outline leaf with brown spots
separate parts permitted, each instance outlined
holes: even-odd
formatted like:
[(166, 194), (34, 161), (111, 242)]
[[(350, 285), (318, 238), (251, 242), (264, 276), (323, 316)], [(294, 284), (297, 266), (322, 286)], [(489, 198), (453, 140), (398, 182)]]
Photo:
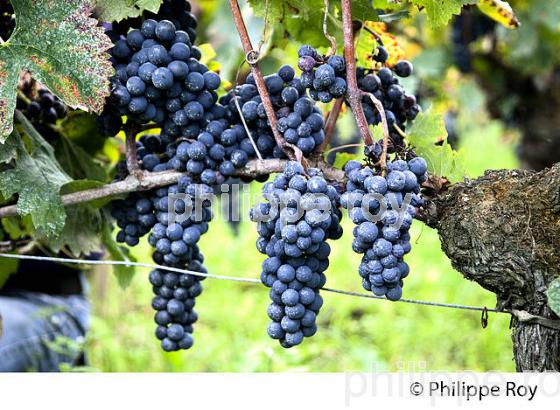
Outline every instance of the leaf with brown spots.
[(0, 143), (4, 142), (13, 129), (13, 117), (16, 101), (16, 92), (19, 75), (22, 70), (30, 70), (35, 78), (46, 86), (69, 106), (89, 111), (101, 112), (105, 98), (109, 93), (108, 78), (114, 73), (107, 52), (111, 46), (111, 42), (95, 19), (89, 17), (94, 5), (93, 0), (12, 0), (18, 26), (10, 39), (0, 45)]

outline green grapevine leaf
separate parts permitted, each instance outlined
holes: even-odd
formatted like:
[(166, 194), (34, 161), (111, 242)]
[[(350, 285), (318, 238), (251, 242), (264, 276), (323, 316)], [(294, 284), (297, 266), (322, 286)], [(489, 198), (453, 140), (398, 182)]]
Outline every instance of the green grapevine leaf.
[[(430, 173), (445, 177), (451, 182), (460, 182), (467, 173), (464, 165), (462, 153), (454, 150), (447, 142), (447, 134), (443, 117), (437, 114), (428, 112), (426, 113), (420, 113), (416, 118), (407, 133), (407, 140), (413, 147), (416, 153), (427, 161), (428, 169)], [(435, 143), (440, 140), (440, 144)]]
[[(105, 225), (102, 234), (102, 241), (111, 256), (112, 260), (119, 261), (136, 261), (130, 254), (127, 248), (118, 245), (118, 244), (113, 237), (111, 230), (107, 225)], [(125, 288), (129, 286), (133, 278), (135, 271), (135, 267), (123, 265), (113, 265), (113, 271), (121, 288)]]
[(284, 16), (285, 11), (284, 8), (289, 6), (290, 0), (268, 0), (268, 7), (266, 1), (258, 0), (248, 0), (248, 2), (251, 7), (256, 15), (261, 18), (267, 18), (270, 24), (276, 24), (281, 22)]
[(17, 211), (19, 215), (31, 215), (34, 227), (39, 233), (48, 237), (56, 236), (63, 230), (66, 216), (65, 210), (59, 192), (61, 186), (70, 181), (70, 177), (64, 172), (54, 157), (54, 152), (51, 146), (43, 140), (39, 134), (30, 133), (30, 153), (27, 149), (18, 133), (13, 133), (9, 138), (9, 143), (16, 145), (17, 159), (14, 163), (12, 168), (0, 173), (0, 192), (4, 197), (9, 198), (14, 194), (18, 194)]
[[(27, 229), (25, 221), (30, 218), (28, 217), (21, 218), (17, 217), (7, 217), (1, 219), (1, 227), (11, 240), (20, 239), (31, 234), (33, 230), (32, 226)], [(26, 224), (28, 225), (33, 225), (31, 224)]]
[(155, 13), (158, 11), (163, 0), (97, 0), (96, 5), (96, 15), (100, 21), (109, 22), (117, 22), (126, 18), (137, 17), (141, 15), (145, 10)]
[(70, 111), (64, 120), (59, 125), (58, 130), (60, 134), (81, 147), (91, 156), (93, 156), (97, 153), (102, 150), (108, 138), (101, 133), (97, 118), (94, 114), (84, 112), (79, 110), (77, 111)]
[(361, 30), (356, 46), (357, 65), (360, 67), (370, 67), (372, 64), (372, 53), (375, 49), (378, 44), (375, 38), (371, 34), (364, 30)]
[(101, 181), (105, 181), (107, 176), (103, 167), (98, 163), (93, 160), (91, 156), (83, 149), (72, 141), (62, 136), (54, 143), (57, 160), (64, 170), (74, 179), (84, 179)]
[[(330, 45), (323, 33), (324, 0), (269, 0), (267, 9), (267, 2), (259, 0), (248, 0), (256, 15), (264, 19), (268, 15), (268, 21), (270, 25), (277, 25), (282, 23), (291, 37), (299, 41), (317, 47)], [(352, 5), (353, 18), (360, 21), (377, 20), (377, 15), (369, 0), (353, 0)], [(337, 38), (337, 43), (342, 45), (341, 28), (341, 22), (335, 9), (335, 2), (330, 2), (330, 16), (327, 21), (329, 33)]]
[(13, 138), (8, 138), (3, 145), (0, 146), (0, 163), (5, 163), (11, 161), (16, 155), (17, 149), (17, 145), (15, 141), (17, 141), (17, 137), (14, 136)]
[(549, 286), (547, 292), (548, 304), (553, 311), (560, 317), (560, 278), (556, 278)]
[(429, 21), (433, 27), (438, 27), (446, 25), (452, 17), (454, 15), (459, 15), (463, 6), (464, 5), (477, 2), (472, 0), (410, 0), (415, 5), (424, 8), (428, 16)]
[(11, 132), (13, 125), (12, 119), (16, 102), (16, 91), (19, 75), (22, 70), (29, 70), (37, 80), (44, 84), (68, 105), (75, 108), (100, 112), (104, 104), (104, 99), (109, 94), (108, 77), (114, 72), (106, 52), (111, 46), (110, 40), (104, 33), (103, 28), (97, 26), (97, 21), (89, 17), (93, 4), (91, 0), (84, 1), (74, 0), (11, 0), (17, 20), (17, 27), (10, 39), (0, 45), (0, 142), (4, 141)]
[[(84, 204), (75, 205), (67, 208), (66, 211), (67, 215), (63, 231), (55, 237), (50, 239), (48, 243), (51, 249), (57, 252), (66, 245), (74, 255), (87, 254), (100, 249), (101, 245), (101, 240), (99, 239), (102, 235), (105, 225), (109, 226), (109, 222), (103, 211), (99, 208), (105, 204), (108, 200), (96, 203), (95, 201)], [(61, 195), (67, 194), (93, 188), (104, 186), (102, 182), (98, 181), (84, 180), (75, 180), (68, 183), (61, 187), (60, 191)]]
[[(19, 261), (16, 259), (12, 259), (4, 258), (0, 266), (0, 290), (4, 286), (10, 275), (16, 272), (19, 264)], [(1, 317), (0, 319), (0, 326), (1, 324)], [(1, 328), (0, 330), (0, 337), (1, 335)]]
[(48, 242), (49, 247), (57, 253), (65, 245), (69, 248), (73, 255), (88, 254), (101, 248), (100, 236), (105, 222), (100, 211), (95, 209), (89, 204), (75, 205), (66, 209), (67, 216), (64, 227), (61, 233), (55, 237), (51, 238)]
[(372, 0), (372, 5), (374, 9), (387, 10), (394, 10), (399, 8), (402, 7), (399, 3), (392, 0)]
[(342, 169), (347, 162), (351, 160), (354, 160), (358, 159), (358, 155), (356, 154), (349, 153), (345, 152), (338, 152), (336, 154), (333, 166), (336, 168)]
[(352, 2), (352, 12), (353, 20), (358, 20), (363, 22), (366, 21), (372, 21), (377, 20), (377, 14), (372, 6), (371, 2), (368, 0), (357, 0)]

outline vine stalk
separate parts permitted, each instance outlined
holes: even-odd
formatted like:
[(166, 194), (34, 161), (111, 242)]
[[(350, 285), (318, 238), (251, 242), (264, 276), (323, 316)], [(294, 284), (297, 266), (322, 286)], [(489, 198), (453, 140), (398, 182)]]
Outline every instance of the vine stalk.
[(356, 65), (354, 39), (354, 34), (352, 20), (352, 4), (351, 0), (341, 0), (342, 8), (343, 31), (344, 41), (344, 55), (346, 62), (346, 73), (348, 89), (348, 101), (356, 120), (357, 125), (366, 145), (373, 145), (373, 138), (366, 120), (362, 105), (362, 92), (358, 87), (356, 75)]
[(231, 10), (234, 22), (238, 31), (242, 46), (253, 75), (258, 92), (261, 98), (275, 139), (277, 144), (286, 154), (290, 159), (294, 159), (301, 162), (303, 156), (299, 148), (287, 143), (282, 135), (277, 128), (277, 119), (264, 79), (263, 75), (258, 64), (259, 55), (258, 51), (254, 50), (237, 0), (229, 0)]
[(138, 132), (138, 128), (131, 124), (125, 124), (125, 135), (126, 163), (128, 172), (132, 175), (136, 175), (140, 170), (140, 168), (137, 157), (136, 142), (136, 135)]
[[(177, 182), (181, 176), (188, 175), (188, 173), (173, 171), (151, 172), (139, 170), (134, 174), (130, 175), (122, 181), (114, 182), (100, 187), (62, 195), (62, 201), (64, 206), (70, 206), (133, 192), (144, 191), (173, 184)], [(261, 175), (269, 175), (275, 173), (282, 172), (287, 161), (278, 159), (268, 159), (266, 160), (253, 160), (248, 162), (246, 166), (237, 170), (233, 175), (240, 177), (250, 177), (254, 178)], [(321, 159), (313, 161), (309, 164), (322, 170), (326, 179), (332, 182), (337, 182), (341, 184), (345, 182), (344, 172), (334, 168)], [(3, 218), (18, 215), (17, 210), (17, 204), (5, 206), (0, 208), (0, 218)]]

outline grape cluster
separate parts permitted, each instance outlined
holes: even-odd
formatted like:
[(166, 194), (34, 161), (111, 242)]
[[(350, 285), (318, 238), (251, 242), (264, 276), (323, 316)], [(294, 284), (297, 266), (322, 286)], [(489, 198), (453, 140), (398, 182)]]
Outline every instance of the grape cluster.
[(266, 183), (262, 189), (268, 201), (257, 205), (251, 212), (251, 219), (258, 222), (258, 234), (257, 249), (268, 257), (262, 264), (261, 282), (270, 289), (270, 298), (272, 302), (268, 308), (268, 314), (271, 320), (266, 332), (274, 339), (278, 339), (283, 347), (287, 348), (300, 344), (304, 337), (310, 337), (317, 332), (316, 319), (323, 302), (319, 292), (326, 282), (324, 271), (328, 268), (330, 247), (325, 240), (341, 238), (342, 230), (340, 224), (339, 195), (336, 189), (327, 183), (318, 169), (308, 169), (309, 179), (305, 176), (303, 168), (298, 162), (288, 162), (282, 174), (277, 175), (273, 182)]
[[(193, 335), (193, 325), (199, 318), (194, 308), (195, 304), (195, 298), (201, 294), (202, 288), (200, 281), (205, 278), (189, 274), (179, 274), (161, 269), (153, 269), (149, 275), (149, 280), (153, 287), (154, 297), (152, 301), (152, 307), (156, 310), (155, 319), (157, 326), (155, 333), (157, 338), (161, 341), (162, 349), (167, 352), (177, 351), (181, 349), (189, 349), (194, 343)], [(193, 259), (187, 268), (192, 271), (205, 273), (206, 271), (202, 264), (203, 259), (201, 254), (198, 258)]]
[(148, 233), (152, 229), (156, 222), (152, 200), (148, 194), (136, 192), (129, 195), (124, 199), (111, 202), (111, 216), (117, 221), (117, 225), (120, 229), (117, 234), (116, 238), (118, 242), (125, 243), (129, 246), (134, 246), (138, 244), (140, 238)]
[(183, 141), (179, 142), (169, 163), (171, 168), (180, 171), (186, 171), (199, 177), (201, 182), (209, 185), (222, 184), (226, 178), (232, 175), (236, 168), (243, 167), (255, 153), (242, 125), (238, 124), (230, 128), (227, 121), (212, 120), (208, 125), (198, 136), (195, 141)]
[[(388, 173), (386, 177), (376, 174), (369, 166), (363, 167), (358, 161), (349, 161), (344, 169), (348, 179), (346, 190), (341, 199), (342, 206), (349, 210), (349, 216), (356, 226), (353, 231), (354, 239), (352, 245), (354, 251), (363, 255), (358, 271), (362, 279), (363, 288), (379, 296), (385, 296), (390, 300), (399, 300), (402, 295), (403, 280), (409, 273), (409, 268), (402, 258), (411, 250), (409, 229), (418, 208), (424, 204), (420, 194), (420, 184), (427, 179), (427, 164), (421, 157), (415, 157), (409, 161), (397, 160), (387, 164)], [(383, 204), (388, 208), (383, 213)], [(411, 200), (406, 207), (407, 197)]]
[(181, 30), (186, 32), (189, 36), (191, 43), (194, 43), (196, 39), (196, 30), (198, 23), (196, 16), (192, 12), (191, 3), (187, 0), (164, 0), (157, 13), (145, 11), (141, 17), (124, 19), (120, 22), (111, 24), (110, 29), (107, 33), (113, 41), (118, 40), (121, 35), (126, 35), (130, 29), (141, 25), (142, 21), (148, 19), (161, 20), (165, 19), (171, 21), (175, 26), (176, 30)]
[(110, 104), (106, 109), (101, 121), (108, 132), (114, 132), (119, 124), (118, 116), (126, 115), (129, 121), (142, 124), (153, 122), (163, 127), (167, 138), (171, 140), (181, 137), (194, 138), (216, 115), (217, 90), (221, 82), (220, 77), (198, 61), (201, 56), (200, 50), (193, 45), (187, 33), (176, 29), (174, 24), (167, 20), (156, 21), (149, 18), (143, 22), (141, 28), (129, 31), (125, 38), (118, 39), (110, 51), (117, 75), (113, 77)]
[[(310, 154), (314, 149), (324, 141), (324, 123), (321, 111), (310, 98), (306, 97), (306, 89), (299, 78), (295, 77), (295, 70), (288, 65), (284, 65), (275, 73), (265, 77), (265, 83), (278, 120), (277, 127), (288, 143), (295, 145), (306, 155)], [(258, 93), (253, 77), (249, 75), (245, 84), (239, 86), (222, 99), (222, 103), (226, 105), (232, 114), (232, 123), (240, 127), (241, 121), (234, 100), (234, 95), (241, 109), (241, 113), (246, 121), (255, 141), (257, 147), (264, 158), (284, 158), (284, 154), (276, 143), (271, 130), (261, 98)], [(247, 139), (246, 147), (250, 155), (254, 155), (254, 150)]]
[(468, 73), (472, 71), (472, 60), (473, 56), (470, 47), (472, 43), (494, 31), (496, 25), (494, 20), (479, 12), (474, 12), (470, 10), (464, 10), (460, 15), (456, 16), (453, 20), (450, 34), (451, 38), (453, 57), (454, 62), (458, 69), (463, 73)]
[[(182, 176), (177, 184), (155, 190), (152, 200), (157, 221), (153, 227), (148, 238), (149, 244), (155, 248), (153, 260), (160, 265), (205, 273), (207, 272), (203, 265), (204, 258), (197, 245), (200, 238), (208, 229), (208, 222), (213, 218), (209, 208), (210, 202), (203, 197), (213, 192), (208, 185), (196, 184), (189, 176)], [(160, 339), (163, 350), (170, 352), (191, 347), (193, 342), (192, 335), (193, 330), (192, 325), (198, 318), (194, 310), (195, 298), (203, 292), (200, 282), (204, 277), (187, 274), (177, 274), (156, 269), (150, 273), (149, 281), (153, 286), (154, 296), (152, 307), (156, 310), (155, 321), (157, 325), (156, 336)], [(189, 211), (193, 211), (182, 220), (170, 220), (170, 210), (180, 216)], [(185, 194), (175, 198), (170, 198), (174, 194)]]
[(324, 127), (324, 120), (321, 111), (310, 98), (303, 96), (295, 101), (292, 106), (287, 106), (282, 113), (285, 116), (279, 116), (277, 126), (279, 131), (282, 132), (284, 137), (287, 142), (295, 145), (300, 149), (304, 155), (308, 155), (324, 142), (325, 138)]
[(22, 110), (28, 119), (33, 122), (39, 124), (56, 124), (57, 120), (65, 118), (68, 111), (67, 106), (46, 88), (40, 88), (38, 91), (38, 97), (34, 99), (28, 104), (25, 104), (20, 98), (18, 101)]
[[(377, 46), (372, 58), (379, 63), (380, 68), (373, 69), (357, 68), (356, 73), (359, 89), (365, 92), (373, 94), (383, 104), (390, 131), (390, 139), (389, 152), (394, 152), (399, 148), (403, 148), (403, 140), (401, 134), (395, 129), (395, 125), (404, 131), (407, 121), (415, 118), (420, 110), (414, 95), (407, 94), (403, 87), (399, 83), (398, 77), (407, 77), (411, 75), (414, 67), (408, 60), (402, 60), (398, 62), (391, 68), (385, 66), (389, 57), (387, 50), (383, 45)], [(310, 97), (317, 101), (328, 103), (334, 99), (343, 97), (347, 94), (346, 65), (343, 56), (335, 55), (327, 57), (319, 55), (316, 49), (308, 45), (302, 45), (298, 52), (298, 66), (302, 71), (300, 82), (309, 92)], [(369, 124), (378, 125), (381, 121), (381, 115), (367, 94), (362, 100), (364, 113)]]
[(345, 95), (347, 90), (346, 75), (346, 65), (343, 57), (336, 55), (325, 58), (318, 53), (316, 49), (307, 45), (303, 45), (298, 52), (298, 67), (302, 70), (301, 81), (304, 86), (309, 90), (309, 95), (315, 100), (324, 103), (328, 103), (334, 99), (340, 98)]
[[(414, 120), (420, 111), (420, 107), (417, 103), (415, 96), (406, 93), (404, 89), (399, 83), (398, 77), (408, 77), (412, 72), (412, 64), (406, 60), (402, 60), (395, 65), (392, 70), (386, 67), (381, 68), (377, 73), (371, 72), (364, 70), (358, 70), (357, 75), (359, 88), (366, 93), (370, 93), (379, 100), (383, 105), (390, 132), (390, 137), (389, 152), (394, 152), (399, 148), (403, 148), (403, 140), (401, 135), (395, 128), (395, 126), (404, 131), (408, 120)], [(362, 104), (366, 118), (369, 124), (377, 125), (381, 123), (381, 116), (372, 101), (368, 96), (364, 96)]]
[[(31, 100), (27, 101), (20, 97), (17, 98), (17, 107), (30, 121), (37, 130), (47, 141), (51, 142), (57, 139), (58, 133), (50, 125), (55, 125), (57, 121), (63, 119), (67, 116), (68, 110), (67, 106), (46, 88), (40, 87), (36, 93), (33, 90), (34, 86), (30, 86), (21, 91)], [(33, 80), (31, 84), (36, 84)]]

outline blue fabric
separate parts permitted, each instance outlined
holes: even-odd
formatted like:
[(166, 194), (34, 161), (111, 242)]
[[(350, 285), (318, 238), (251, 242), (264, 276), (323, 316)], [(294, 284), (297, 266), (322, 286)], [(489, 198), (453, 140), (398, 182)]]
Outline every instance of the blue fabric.
[(30, 371), (53, 372), (60, 370), (60, 365), (64, 363), (76, 364), (82, 356), (82, 349), (78, 348), (83, 342), (89, 325), (90, 306), (85, 296), (55, 296), (23, 291), (14, 291), (6, 294), (0, 294), (0, 312), (3, 322), (3, 334), (0, 338), (0, 372), (15, 372)]

